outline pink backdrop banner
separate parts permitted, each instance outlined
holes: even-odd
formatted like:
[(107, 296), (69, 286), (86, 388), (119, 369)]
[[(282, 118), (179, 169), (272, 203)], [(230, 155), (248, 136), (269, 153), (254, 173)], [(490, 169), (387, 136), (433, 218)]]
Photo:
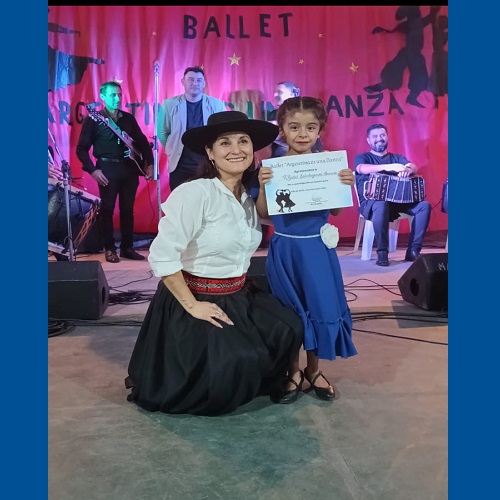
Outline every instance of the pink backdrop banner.
[[(154, 61), (159, 61), (158, 101), (184, 92), (180, 81), (187, 66), (201, 65), (206, 73), (206, 93), (224, 100), (229, 109), (238, 109), (257, 119), (264, 119), (274, 106), (274, 87), (279, 81), (290, 80), (301, 89), (301, 94), (322, 98), (327, 108), (328, 124), (322, 138), (326, 150), (346, 150), (350, 168), (356, 154), (367, 150), (366, 128), (376, 122), (389, 127), (389, 150), (403, 154), (420, 167), (420, 173), (426, 180), (427, 199), (433, 207), (429, 230), (448, 229), (448, 215), (441, 212), (442, 187), (448, 176), (448, 96), (447, 75), (448, 7), (370, 6), (234, 6), (50, 6), (48, 14), (48, 125), (63, 156), (70, 164), (73, 178), (91, 194), (98, 195), (97, 184), (87, 173), (82, 172), (75, 150), (87, 104), (100, 101), (99, 88), (104, 81), (118, 80), (123, 86), (123, 108), (135, 115), (145, 134), (154, 141), (155, 82)], [(141, 179), (135, 207), (135, 232), (156, 232), (158, 220), (158, 184)], [(356, 232), (358, 216), (356, 203), (334, 219), (342, 237), (353, 237)], [(167, 159), (159, 142), (158, 151), (162, 202), (169, 194)], [(270, 153), (263, 149), (258, 155), (264, 159)]]

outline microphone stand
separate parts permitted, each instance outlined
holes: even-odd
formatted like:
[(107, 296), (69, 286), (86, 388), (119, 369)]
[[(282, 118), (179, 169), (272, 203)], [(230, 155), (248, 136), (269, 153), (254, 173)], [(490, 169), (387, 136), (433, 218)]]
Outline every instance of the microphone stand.
[(159, 221), (162, 217), (161, 202), (161, 191), (160, 176), (159, 167), (158, 144), (158, 138), (157, 134), (158, 126), (158, 99), (159, 77), (159, 61), (155, 60), (153, 64), (154, 66), (155, 91), (153, 112), (154, 134), (153, 140), (154, 140), (153, 146), (154, 162), (154, 173), (153, 177), (156, 181), (157, 189), (158, 217)]
[(49, 128), (48, 132), (54, 144), (54, 148), (61, 160), (61, 168), (63, 176), (63, 181), (64, 195), (66, 210), (67, 232), (67, 237), (69, 253), (69, 261), (75, 261), (73, 243), (72, 230), (70, 216), (70, 207), (69, 190), (68, 179), (72, 181), (70, 166), (66, 160), (63, 157)]

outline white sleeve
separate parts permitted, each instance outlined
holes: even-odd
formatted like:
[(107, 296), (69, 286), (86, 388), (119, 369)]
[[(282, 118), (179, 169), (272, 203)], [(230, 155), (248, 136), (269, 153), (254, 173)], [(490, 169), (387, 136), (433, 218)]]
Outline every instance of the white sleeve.
[(182, 269), (181, 255), (198, 232), (202, 225), (205, 204), (208, 199), (208, 194), (204, 186), (195, 181), (178, 186), (161, 206), (164, 214), (159, 223), (157, 235), (151, 244), (148, 259), (155, 276), (161, 277), (173, 274)]

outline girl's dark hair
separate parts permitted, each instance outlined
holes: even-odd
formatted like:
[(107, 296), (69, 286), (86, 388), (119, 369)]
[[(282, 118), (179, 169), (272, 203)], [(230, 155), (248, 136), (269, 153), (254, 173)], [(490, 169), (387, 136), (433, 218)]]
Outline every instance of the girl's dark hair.
[(295, 97), (286, 99), (279, 107), (277, 115), (277, 121), (278, 125), (282, 130), (286, 117), (290, 114), (292, 114), (298, 111), (311, 111), (319, 121), (320, 127), (320, 132), (323, 130), (327, 122), (327, 114), (322, 100), (318, 98), (309, 97), (303, 96), (305, 97)]

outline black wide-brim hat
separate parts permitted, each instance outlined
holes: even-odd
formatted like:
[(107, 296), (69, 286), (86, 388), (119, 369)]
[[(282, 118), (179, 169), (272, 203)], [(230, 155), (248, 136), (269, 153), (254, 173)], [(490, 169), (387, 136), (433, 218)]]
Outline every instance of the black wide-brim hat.
[(193, 128), (188, 130), (183, 134), (181, 139), (183, 144), (192, 151), (202, 155), (206, 154), (205, 146), (211, 147), (217, 138), (222, 134), (232, 132), (244, 132), (252, 139), (254, 152), (262, 149), (272, 143), (278, 135), (279, 127), (267, 121), (250, 119), (243, 112), (237, 111), (224, 111), (210, 115), (205, 126)]

